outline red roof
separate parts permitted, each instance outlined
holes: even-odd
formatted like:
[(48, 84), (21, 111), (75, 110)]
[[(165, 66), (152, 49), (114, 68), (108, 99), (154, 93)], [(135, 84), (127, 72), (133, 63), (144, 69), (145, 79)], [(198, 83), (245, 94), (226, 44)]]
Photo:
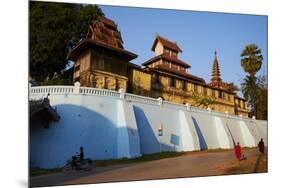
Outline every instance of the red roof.
[(157, 36), (154, 42), (151, 50), (154, 51), (158, 40), (164, 47), (168, 48), (177, 52), (182, 52), (182, 51), (177, 44), (177, 43), (169, 41), (169, 40), (162, 37), (158, 35)]
[(156, 60), (161, 59), (161, 58), (172, 62), (179, 65), (184, 67), (186, 68), (190, 68), (191, 66), (175, 57), (164, 53), (164, 54), (159, 55), (152, 58), (142, 64), (144, 66), (145, 66), (155, 61)]
[(101, 16), (98, 18), (106, 24), (114, 28), (115, 29), (117, 29), (117, 24), (113, 23), (115, 22), (103, 16)]

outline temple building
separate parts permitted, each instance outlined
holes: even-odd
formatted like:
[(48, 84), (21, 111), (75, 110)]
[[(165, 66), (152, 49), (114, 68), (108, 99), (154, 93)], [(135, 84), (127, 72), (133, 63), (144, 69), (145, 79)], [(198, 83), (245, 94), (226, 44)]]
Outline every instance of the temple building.
[(217, 57), (217, 53), (215, 50), (212, 72), (212, 77), (210, 83), (206, 83), (204, 79), (189, 73), (190, 65), (179, 58), (179, 56), (182, 51), (178, 44), (158, 35), (156, 36), (151, 49), (156, 55), (143, 63), (142, 66), (129, 62), (137, 57), (137, 55), (124, 49), (121, 34), (118, 30), (117, 25), (110, 19), (101, 16), (96, 21), (91, 24), (86, 38), (77, 44), (77, 45), (69, 54), (67, 58), (75, 62), (73, 77), (73, 81), (79, 81), (82, 86), (92, 87), (115, 90), (123, 89), (127, 92), (139, 95), (157, 98), (161, 97), (163, 100), (177, 103), (194, 105), (194, 95), (204, 97), (214, 100), (208, 107), (216, 111), (232, 114), (248, 116), (246, 100), (238, 96), (235, 92), (231, 90), (230, 84), (223, 82), (220, 76), (219, 62)]
[(126, 91), (128, 81), (127, 74), (127, 65), (129, 61), (137, 57), (137, 55), (124, 49), (121, 34), (118, 30), (116, 25), (113, 21), (101, 16), (89, 26), (89, 29), (86, 38), (77, 44), (77, 45), (68, 55), (68, 59), (75, 62), (74, 69), (73, 77), (74, 81), (79, 81), (82, 87), (83, 86), (101, 88), (114, 90), (125, 89)]

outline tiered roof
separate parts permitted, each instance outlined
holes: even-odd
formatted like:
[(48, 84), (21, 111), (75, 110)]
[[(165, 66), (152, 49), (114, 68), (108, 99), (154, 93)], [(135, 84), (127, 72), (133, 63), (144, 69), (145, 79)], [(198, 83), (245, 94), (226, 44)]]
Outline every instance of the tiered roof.
[(182, 51), (179, 47), (176, 42), (172, 42), (167, 39), (164, 38), (158, 35), (157, 35), (152, 46), (151, 50), (154, 51), (157, 43), (158, 41), (165, 47), (177, 52), (182, 52)]
[(123, 49), (123, 43), (121, 35), (117, 28), (117, 24), (116, 24), (111, 20), (103, 16), (101, 16), (91, 25), (90, 25), (88, 33), (86, 38), (101, 42), (114, 47)]
[[(181, 76), (185, 78), (190, 78), (196, 81), (201, 82), (205, 82), (204, 80), (198, 77), (191, 75), (190, 74), (186, 72), (186, 69), (190, 68), (191, 66), (185, 62), (179, 59), (178, 60), (178, 56), (170, 53), (166, 53), (164, 50), (162, 53), (150, 59), (142, 64), (144, 66), (152, 70), (160, 70), (164, 72), (164, 71), (175, 75)], [(177, 53), (182, 51), (176, 42), (169, 41), (169, 40), (165, 38), (158, 35), (157, 35), (152, 46), (151, 50), (155, 52), (155, 50), (157, 43), (161, 43), (162, 46), (172, 51)], [(178, 65), (182, 68), (178, 69), (173, 67), (174, 66), (169, 66), (162, 63), (163, 64), (159, 64), (155, 65), (154, 63), (153, 69), (149, 65), (153, 63), (161, 61), (161, 60), (165, 60), (174, 65)]]
[(68, 55), (68, 59), (73, 60), (75, 61), (79, 56), (82, 53), (89, 48), (104, 49), (117, 55), (123, 58), (128, 61), (129, 61), (137, 57), (137, 55), (128, 51), (124, 50), (122, 38), (120, 33), (117, 28), (117, 24), (113, 21), (103, 16), (99, 16), (89, 27), (89, 29), (87, 34), (86, 39), (84, 39), (76, 45), (74, 49), (72, 49)]
[(170, 61), (174, 63), (184, 67), (186, 68), (190, 68), (191, 66), (188, 64), (173, 56), (169, 56), (168, 54), (164, 53), (162, 54), (161, 54), (150, 59), (142, 64), (143, 65), (145, 66), (148, 65), (156, 60), (160, 59), (164, 59), (168, 61)]

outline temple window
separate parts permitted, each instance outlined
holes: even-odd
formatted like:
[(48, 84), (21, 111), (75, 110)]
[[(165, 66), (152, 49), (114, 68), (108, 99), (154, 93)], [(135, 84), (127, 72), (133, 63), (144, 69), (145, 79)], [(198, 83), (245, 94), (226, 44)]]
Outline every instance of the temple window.
[(206, 97), (207, 95), (207, 88), (203, 87), (203, 93)]
[(212, 89), (211, 92), (212, 96), (215, 97), (215, 90)]
[(180, 89), (184, 89), (184, 81), (181, 81), (180, 79), (179, 83), (179, 87)]
[(188, 86), (188, 83), (184, 81), (183, 82), (183, 89), (186, 90), (187, 90)]
[(222, 93), (223, 92), (219, 91), (219, 98), (222, 98)]
[(173, 76), (170, 80), (170, 85), (171, 87), (175, 87), (176, 85), (176, 80)]
[(194, 92), (198, 93), (198, 88), (197, 84), (194, 84)]

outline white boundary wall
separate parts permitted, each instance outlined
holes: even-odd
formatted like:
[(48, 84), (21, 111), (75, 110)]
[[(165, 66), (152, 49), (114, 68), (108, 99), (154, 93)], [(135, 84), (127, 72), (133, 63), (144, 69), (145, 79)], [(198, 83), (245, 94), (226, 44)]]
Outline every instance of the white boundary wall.
[[(61, 117), (58, 122), (51, 122), (50, 127), (45, 129), (36, 122), (32, 122), (34, 126), (30, 128), (30, 165), (42, 168), (51, 168), (63, 166), (67, 160), (78, 151), (80, 146), (84, 147), (86, 157), (96, 159), (132, 158), (141, 156), (142, 154), (155, 153), (165, 151), (187, 151), (222, 148), (233, 148), (234, 142), (240, 142), (241, 146), (246, 147), (255, 147), (262, 137), (267, 145), (267, 121), (263, 121), (230, 115), (179, 104), (173, 103), (151, 98), (116, 91), (93, 88), (81, 87), (78, 82), (73, 86), (50, 86), (30, 87), (30, 92), (29, 96), (30, 100), (34, 100), (43, 99), (49, 93), (50, 104), (55, 108)], [(159, 129), (163, 129), (163, 135), (159, 137)]]

